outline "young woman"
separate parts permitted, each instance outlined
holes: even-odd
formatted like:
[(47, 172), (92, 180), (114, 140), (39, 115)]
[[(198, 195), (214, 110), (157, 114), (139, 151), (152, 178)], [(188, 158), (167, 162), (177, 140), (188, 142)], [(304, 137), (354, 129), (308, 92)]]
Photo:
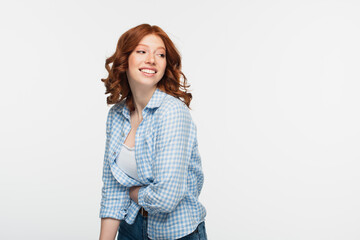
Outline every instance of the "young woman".
[(101, 221), (100, 240), (114, 239), (118, 231), (118, 240), (137, 239), (151, 239), (158, 240), (181, 239), (207, 239), (204, 221), (206, 214), (204, 206), (197, 200), (203, 185), (203, 175), (198, 147), (196, 128), (189, 111), (192, 94), (187, 92), (186, 78), (181, 69), (181, 58), (175, 46), (166, 33), (160, 27), (143, 24), (126, 31), (119, 39), (115, 53), (106, 60), (105, 66), (109, 74), (107, 79), (101, 79), (105, 83), (108, 104), (114, 104), (109, 110), (106, 127), (106, 145), (103, 169), (103, 183), (100, 215)]

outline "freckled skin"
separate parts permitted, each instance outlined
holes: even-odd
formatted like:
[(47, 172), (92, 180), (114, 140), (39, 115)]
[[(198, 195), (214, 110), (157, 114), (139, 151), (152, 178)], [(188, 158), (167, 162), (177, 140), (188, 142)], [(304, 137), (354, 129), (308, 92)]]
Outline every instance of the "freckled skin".
[[(161, 38), (155, 35), (147, 35), (140, 41), (138, 45), (135, 49), (130, 55), (128, 60), (129, 66), (127, 71), (127, 75), (132, 92), (149, 92), (153, 93), (153, 90), (155, 90), (157, 84), (161, 79), (165, 73), (166, 65), (166, 55), (165, 46)], [(152, 76), (147, 76), (142, 72), (138, 70), (141, 68), (155, 68), (157, 72)]]

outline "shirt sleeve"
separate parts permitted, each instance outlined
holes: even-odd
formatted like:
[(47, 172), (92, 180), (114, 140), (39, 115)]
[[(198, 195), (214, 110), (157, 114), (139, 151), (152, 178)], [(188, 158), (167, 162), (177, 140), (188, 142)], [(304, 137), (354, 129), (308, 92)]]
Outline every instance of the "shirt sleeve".
[(155, 158), (153, 164), (153, 169), (154, 181), (149, 185), (141, 187), (138, 194), (138, 204), (146, 209), (149, 213), (154, 214), (161, 212), (168, 213), (173, 211), (184, 197), (186, 192), (187, 173), (193, 144), (196, 136), (196, 128), (192, 120), (189, 110), (185, 107), (175, 107), (170, 108), (161, 118), (158, 125), (155, 150)]
[(112, 118), (113, 114), (113, 108), (111, 108), (108, 114), (106, 126), (106, 142), (104, 158), (102, 179), (103, 183), (102, 192), (101, 205), (99, 217), (102, 218), (112, 218), (122, 220), (124, 219), (127, 212), (127, 208), (130, 203), (129, 190), (128, 188), (121, 185), (114, 177), (111, 171), (109, 163), (107, 159), (110, 145), (111, 127)]

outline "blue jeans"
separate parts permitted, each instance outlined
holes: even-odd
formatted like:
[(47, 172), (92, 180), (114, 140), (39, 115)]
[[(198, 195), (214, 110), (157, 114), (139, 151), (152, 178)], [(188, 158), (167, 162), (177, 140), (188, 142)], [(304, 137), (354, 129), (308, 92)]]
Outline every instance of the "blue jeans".
[[(134, 223), (130, 225), (124, 220), (121, 221), (119, 227), (117, 240), (150, 240), (150, 238), (148, 238), (147, 231), (147, 217), (142, 216), (139, 211)], [(205, 227), (205, 223), (201, 222), (198, 226), (195, 231), (177, 240), (207, 240), (207, 237)]]

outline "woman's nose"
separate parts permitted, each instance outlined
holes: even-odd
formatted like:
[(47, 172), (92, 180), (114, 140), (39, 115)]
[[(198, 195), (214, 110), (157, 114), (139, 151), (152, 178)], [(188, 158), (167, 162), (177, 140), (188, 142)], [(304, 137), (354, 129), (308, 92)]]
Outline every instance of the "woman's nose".
[(154, 64), (155, 61), (154, 54), (149, 53), (146, 59), (146, 63)]

